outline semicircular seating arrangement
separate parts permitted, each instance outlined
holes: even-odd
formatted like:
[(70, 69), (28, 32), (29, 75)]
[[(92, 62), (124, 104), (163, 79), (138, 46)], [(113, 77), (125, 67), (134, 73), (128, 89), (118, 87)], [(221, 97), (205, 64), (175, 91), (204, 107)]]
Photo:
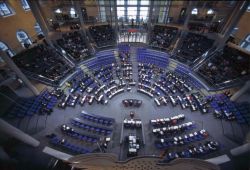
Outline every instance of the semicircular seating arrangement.
[[(100, 107), (108, 107), (122, 94), (139, 96), (151, 103), (156, 113), (158, 109), (162, 111), (169, 109), (175, 113), (165, 113), (172, 115), (166, 116), (159, 116), (155, 113), (154, 118), (145, 123), (139, 119), (135, 118), (131, 120), (127, 118), (123, 119), (124, 127), (129, 130), (140, 129), (144, 130), (145, 126), (149, 131), (150, 141), (149, 143), (156, 153), (163, 157), (159, 163), (165, 163), (178, 158), (207, 158), (212, 152), (216, 155), (223, 144), (215, 138), (210, 130), (205, 127), (201, 126), (201, 122), (190, 119), (189, 115), (193, 113), (192, 118), (198, 112), (202, 113), (206, 117), (212, 116), (212, 120), (217, 121), (217, 119), (227, 120), (233, 122), (237, 122), (241, 126), (249, 125), (249, 111), (248, 103), (237, 103), (230, 101), (227, 95), (219, 94), (207, 96), (203, 93), (204, 87), (202, 83), (193, 76), (193, 70), (187, 66), (178, 62), (173, 65), (173, 60), (169, 54), (143, 47), (134, 47), (128, 44), (119, 44), (117, 48), (113, 49), (103, 50), (96, 53), (94, 58), (85, 61), (75, 69), (74, 74), (65, 82), (61, 88), (55, 88), (44, 92), (30, 101), (24, 99), (22, 108), (18, 106), (13, 107), (12, 119), (14, 117), (20, 118), (31, 117), (37, 114), (44, 115), (53, 114), (53, 110), (63, 113), (69, 114), (65, 120), (59, 124), (53, 133), (47, 135), (49, 144), (57, 149), (73, 155), (80, 154), (106, 152), (112, 152), (116, 145), (112, 142), (117, 139), (117, 128), (120, 124), (120, 120), (107, 115), (107, 113), (98, 111), (88, 111), (97, 106)], [(135, 126), (128, 123), (124, 124), (129, 121), (134, 122), (139, 121), (141, 126)], [(138, 108), (138, 110), (145, 105), (143, 100)], [(113, 113), (108, 115), (119, 114), (120, 113)], [(143, 140), (137, 143), (143, 144)], [(22, 111), (24, 106), (26, 110)], [(144, 147), (140, 146), (140, 150)]]

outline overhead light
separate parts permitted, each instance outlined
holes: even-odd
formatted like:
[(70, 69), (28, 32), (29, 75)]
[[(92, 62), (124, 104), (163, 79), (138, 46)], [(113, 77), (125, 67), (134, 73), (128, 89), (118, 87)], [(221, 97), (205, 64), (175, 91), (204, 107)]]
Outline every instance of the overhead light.
[(73, 15), (77, 14), (76, 13), (74, 8), (71, 8), (70, 10), (70, 14)]
[(193, 15), (197, 15), (198, 13), (198, 9), (197, 8), (193, 8), (191, 14)]
[(214, 14), (214, 10), (213, 9), (209, 9), (207, 12), (208, 15)]
[(56, 8), (55, 13), (62, 13), (62, 10), (61, 9), (57, 9)]

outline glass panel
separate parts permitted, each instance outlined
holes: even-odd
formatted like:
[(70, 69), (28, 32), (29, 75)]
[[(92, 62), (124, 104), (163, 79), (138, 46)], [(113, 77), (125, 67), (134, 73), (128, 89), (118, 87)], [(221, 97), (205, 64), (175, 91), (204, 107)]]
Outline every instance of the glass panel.
[(23, 47), (25, 47), (24, 44), (32, 44), (32, 43), (27, 34), (23, 31), (18, 31), (17, 33), (17, 37), (18, 41), (22, 44)]
[(167, 7), (160, 7), (160, 9), (158, 21), (159, 23), (163, 23), (164, 21), (164, 15), (166, 11), (167, 13), (166, 8)]
[(18, 36), (20, 39), (24, 39), (28, 37), (27, 36), (26, 34), (22, 32), (18, 32)]
[(0, 8), (2, 17), (3, 16), (10, 15), (11, 13), (10, 9), (7, 7), (6, 3), (2, 2), (0, 2)]
[(0, 42), (0, 50), (5, 51), (9, 48), (2, 42)]
[(101, 20), (102, 22), (106, 22), (106, 16), (105, 7), (100, 7), (100, 14)]
[(141, 5), (149, 5), (149, 0), (141, 0)]
[(104, 0), (99, 0), (99, 5), (104, 5)]
[(250, 44), (248, 44), (247, 47), (244, 48), (248, 51), (250, 51)]
[(30, 8), (30, 7), (27, 2), (26, 0), (21, 0), (22, 5), (24, 10), (29, 10)]
[(137, 7), (129, 7), (127, 8), (128, 12), (127, 10), (128, 16), (128, 18), (131, 19), (133, 18), (136, 19), (137, 11)]
[(128, 0), (128, 5), (137, 5), (138, 1), (136, 0)]
[(124, 5), (124, 0), (117, 0), (117, 5)]
[(148, 11), (149, 7), (140, 7), (140, 18), (145, 18), (143, 19), (147, 18), (148, 14)]
[(246, 41), (250, 43), (250, 35), (248, 35), (246, 39)]
[(124, 9), (125, 11), (125, 8), (123, 7), (117, 7), (117, 14), (118, 18), (124, 17), (125, 13)]
[(37, 34), (43, 34), (43, 33), (39, 24), (37, 22), (34, 27), (35, 30)]
[(13, 55), (14, 57), (14, 53), (9, 49), (7, 45), (2, 42), (0, 42), (0, 50), (5, 51), (9, 54), (8, 55), (12, 57)]

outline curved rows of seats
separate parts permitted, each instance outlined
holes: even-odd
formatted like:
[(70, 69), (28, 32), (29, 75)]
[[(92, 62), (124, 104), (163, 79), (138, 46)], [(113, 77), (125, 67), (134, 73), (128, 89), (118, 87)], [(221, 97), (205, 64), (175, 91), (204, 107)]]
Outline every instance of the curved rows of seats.
[[(168, 96), (165, 100), (173, 104), (176, 103), (191, 109), (197, 110), (199, 108), (199, 104), (203, 105), (203, 101), (199, 100), (202, 98), (196, 93), (191, 93), (192, 89), (191, 83), (186, 81), (184, 77), (174, 72), (166, 72), (166, 68), (168, 64), (168, 58), (162, 55), (164, 53), (143, 49), (137, 53), (141, 53), (138, 69), (139, 70), (138, 75), (139, 78), (138, 87), (144, 93), (153, 97), (165, 97), (169, 94), (177, 94)], [(112, 83), (107, 80), (108, 86), (102, 78), (108, 75), (114, 76), (112, 72), (117, 65), (114, 55), (112, 51), (105, 51), (102, 53), (97, 53), (96, 59), (85, 62), (89, 69), (94, 74), (88, 73), (92, 76), (90, 76), (83, 71), (79, 69), (69, 82), (69, 96), (67, 93), (65, 103), (71, 107), (71, 103), (81, 103), (83, 99), (88, 101), (93, 100), (95, 96), (91, 96), (91, 98), (86, 97), (83, 93), (86, 90), (88, 94), (93, 93), (99, 96), (99, 91), (103, 92), (110, 99), (115, 95), (117, 91), (122, 90), (126, 83), (119, 84), (112, 80)], [(83, 112), (80, 116), (84, 122), (78, 121), (71, 121), (70, 123), (76, 127), (78, 131), (66, 125), (63, 125), (62, 130), (64, 135), (79, 141), (83, 141), (95, 144), (100, 139), (99, 135), (111, 135), (110, 127), (114, 124), (114, 119), (103, 117), (98, 115), (90, 114)], [(177, 140), (167, 138), (169, 135), (182, 133), (195, 128), (195, 124), (192, 122), (188, 122), (179, 126), (172, 122), (171, 126), (166, 125), (154, 128), (154, 132), (160, 139), (155, 143), (159, 144), (159, 140), (163, 139), (165, 141), (160, 144), (159, 148), (166, 148), (175, 145), (190, 144), (190, 143), (205, 139), (201, 134), (193, 132), (186, 136), (177, 136)], [(125, 51), (122, 58), (128, 58), (128, 62), (130, 62), (130, 56), (125, 54), (129, 49), (129, 46), (123, 46), (119, 51)], [(122, 67), (132, 70), (132, 64), (124, 62)], [(187, 71), (181, 67), (176, 69), (181, 71), (184, 72)], [(187, 96), (184, 92), (191, 92)], [(81, 133), (80, 130), (84, 130), (84, 133)], [(95, 90), (90, 91), (90, 87)], [(93, 84), (97, 85), (94, 87), (91, 85)], [(149, 57), (143, 58), (144, 55)], [(123, 76), (127, 76), (126, 72)], [(101, 80), (99, 84), (97, 80)], [(93, 137), (91, 134), (88, 133), (93, 133)]]
[(145, 48), (138, 48), (137, 53), (137, 61), (143, 63), (149, 64), (150, 63), (162, 68), (166, 68), (168, 65), (168, 57), (166, 53), (162, 53), (157, 51), (150, 50)]
[(92, 151), (82, 146), (77, 145), (69, 142), (63, 138), (61, 138), (53, 134), (54, 135), (49, 135), (50, 141), (49, 141), (53, 146), (66, 150), (75, 154), (82, 154), (91, 153)]
[(76, 63), (78, 63), (87, 59), (90, 57), (90, 51), (88, 48), (88, 46), (85, 39), (83, 37), (80, 32), (76, 31), (75, 32), (71, 32), (62, 34), (62, 38), (57, 40), (56, 39), (57, 44), (69, 54), (71, 60), (72, 60)]
[(113, 80), (113, 73), (112, 75), (113, 68), (112, 64), (110, 65), (103, 65), (102, 68), (94, 70), (92, 70), (93, 73), (96, 78), (98, 78), (99, 81), (100, 79), (103, 83), (107, 83)]
[(250, 73), (250, 59), (248, 55), (238, 50), (232, 48), (228, 46), (226, 46), (221, 53), (218, 53), (210, 59), (204, 62), (197, 72), (198, 73), (209, 83), (213, 85), (226, 83), (230, 83), (232, 81), (237, 82), (242, 79), (246, 78), (249, 79)]
[(238, 103), (231, 101), (229, 97), (223, 94), (218, 94), (216, 95), (208, 96), (208, 98), (211, 102), (210, 103), (211, 106), (214, 110), (214, 116), (217, 118), (222, 118), (228, 120), (238, 120), (236, 121), (240, 124), (246, 124), (250, 125), (250, 108), (249, 103)]
[[(194, 146), (195, 143), (200, 142), (204, 140), (209, 140), (210, 137), (207, 131), (203, 129), (190, 132), (187, 131), (190, 131), (197, 127), (193, 122), (188, 122), (180, 124), (181, 122), (185, 120), (185, 115), (181, 114), (167, 118), (163, 118), (153, 119), (149, 121), (153, 128), (152, 131), (156, 138), (154, 144), (157, 149), (163, 150), (164, 156), (163, 160), (160, 161), (160, 163), (165, 163), (177, 158), (184, 158), (195, 157), (209, 154), (219, 149), (219, 144), (216, 142), (206, 141), (205, 144), (199, 144), (198, 146)], [(181, 134), (177, 136), (177, 134)]]
[[(64, 124), (60, 126), (61, 133), (63, 134), (63, 138), (59, 138), (56, 134), (47, 135), (48, 138), (50, 138), (50, 143), (55, 146), (58, 146), (60, 149), (71, 152), (75, 154), (83, 154), (92, 152), (107, 148), (108, 144), (112, 137), (113, 127), (112, 125), (114, 124), (115, 120), (112, 118), (97, 115), (88, 113), (84, 111), (83, 110), (80, 114), (80, 118), (75, 117), (75, 118), (70, 119), (70, 124), (72, 125), (77, 129), (75, 129), (69, 126), (71, 125)], [(97, 146), (97, 142), (99, 146), (98, 148)], [(87, 148), (92, 148), (90, 149), (85, 149)], [(72, 142), (67, 142), (70, 141)], [(77, 143), (79, 144), (74, 144)]]
[(86, 90), (92, 86), (96, 86), (95, 80), (93, 80), (93, 78), (88, 74), (81, 70), (78, 70), (71, 78), (67, 83), (66, 83), (69, 88), (70, 86), (69, 91), (70, 93), (77, 92), (83, 93)]
[(39, 115), (47, 114), (51, 114), (55, 105), (57, 104), (58, 98), (50, 93), (48, 90), (45, 90), (42, 92), (37, 96), (33, 98), (25, 99), (21, 99), (12, 107), (7, 116), (11, 118), (23, 118), (26, 116), (32, 116), (35, 114), (41, 114)]
[(159, 25), (155, 25), (153, 28), (151, 35), (150, 44), (151, 46), (159, 48), (168, 48), (172, 45), (174, 41), (177, 37), (178, 32), (178, 28), (174, 27), (165, 26)]
[(178, 64), (175, 70), (175, 73), (180, 74), (183, 76), (184, 74), (185, 80), (186, 80), (190, 82), (191, 84), (192, 82), (192, 85), (198, 89), (200, 89), (204, 86), (200, 84), (202, 83), (200, 83), (193, 77), (189, 75), (191, 72), (190, 68), (188, 68), (182, 65)]
[(166, 126), (170, 125), (171, 126), (176, 124), (184, 120), (185, 119), (185, 115), (184, 114), (181, 114), (168, 118), (167, 117), (165, 118), (154, 119), (150, 120), (150, 124), (154, 127), (159, 127)]
[(176, 134), (182, 133), (186, 131), (194, 129), (196, 127), (194, 122), (187, 122), (185, 123), (173, 126), (168, 126), (159, 128), (155, 128), (152, 130), (153, 134), (159, 138), (164, 137), (166, 137), (171, 134), (171, 135)]
[(101, 52), (97, 53), (95, 58), (91, 60), (86, 62), (85, 64), (91, 71), (94, 70), (100, 69), (102, 66), (109, 65), (116, 62), (115, 60), (114, 53), (112, 50), (108, 50), (110, 51)]
[(112, 132), (112, 130), (110, 129), (104, 128), (99, 126), (95, 126), (88, 124), (87, 124), (76, 118), (74, 119), (72, 119), (71, 122), (72, 125), (78, 127), (87, 131), (91, 131), (95, 133), (104, 135), (106, 136), (111, 134)]
[(164, 149), (176, 146), (180, 146), (190, 144), (190, 143), (204, 140), (209, 136), (206, 130), (202, 129), (204, 130), (197, 131), (187, 134), (186, 134), (182, 136), (176, 136), (169, 138), (162, 138), (155, 141), (155, 145), (157, 149)]
[(187, 148), (176, 152), (176, 151), (171, 152), (167, 152), (166, 155), (162, 161), (159, 162), (161, 163), (166, 163), (171, 161), (177, 158), (199, 158), (202, 156), (208, 155), (209, 154), (214, 153), (214, 152), (219, 150), (220, 146), (217, 141), (206, 141), (206, 142), (198, 144), (199, 145), (192, 145), (188, 147)]
[(91, 36), (94, 40), (97, 46), (98, 47), (102, 47), (111, 46), (115, 44), (115, 36), (114, 31), (110, 25), (98, 25), (96, 26), (90, 26), (88, 29)]
[(37, 46), (18, 54), (12, 58), (16, 64), (28, 77), (40, 80), (43, 82), (48, 84), (54, 86), (58, 85), (62, 79), (72, 71), (72, 68), (66, 60), (58, 53), (54, 50), (50, 48), (43, 45), (39, 45)]
[(65, 125), (65, 124), (61, 126), (61, 129), (62, 133), (68, 136), (79, 140), (82, 141), (88, 142), (93, 144), (98, 142), (100, 139), (99, 137), (92, 135), (90, 137), (90, 135), (79, 132), (72, 128), (67, 125)]
[(99, 124), (101, 124), (106, 126), (110, 126), (116, 121), (112, 118), (110, 118), (97, 115), (93, 114), (86, 113), (85, 111), (82, 111), (81, 115), (81, 119), (82, 118), (89, 121)]
[(130, 45), (128, 44), (118, 44), (118, 51), (125, 53), (129, 53), (130, 51)]

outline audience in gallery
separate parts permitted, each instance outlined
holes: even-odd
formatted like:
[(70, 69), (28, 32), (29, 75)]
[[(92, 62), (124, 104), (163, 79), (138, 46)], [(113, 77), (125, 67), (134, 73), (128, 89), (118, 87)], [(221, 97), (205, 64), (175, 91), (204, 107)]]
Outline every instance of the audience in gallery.
[(184, 39), (182, 43), (180, 48), (174, 56), (171, 56), (181, 62), (186, 64), (189, 65), (193, 64), (198, 59), (207, 51), (211, 48), (214, 42), (214, 40), (209, 39), (206, 37), (202, 35), (192, 33), (188, 33)]
[(114, 45), (115, 41), (114, 31), (110, 25), (99, 25), (97, 26), (90, 26), (89, 29), (90, 34), (94, 40), (95, 42), (98, 47), (102, 47), (107, 46)]
[(170, 46), (176, 38), (177, 37), (178, 29), (176, 27), (172, 27), (157, 25), (155, 25), (152, 31), (151, 36), (150, 45), (155, 46), (153, 47), (164, 48), (169, 48)]
[(214, 32), (218, 32), (218, 27), (219, 23), (218, 22), (214, 22), (210, 23), (210, 25), (202, 23), (199, 23), (191, 22), (189, 23), (188, 24), (188, 29), (191, 31), (196, 31), (200, 33), (205, 33), (210, 32), (210, 33)]
[(221, 52), (223, 53), (218, 53), (213, 57), (209, 60), (208, 60), (199, 68), (198, 73), (211, 83), (213, 84), (217, 84), (236, 79), (240, 80), (239, 79), (249, 75), (250, 71), (250, 59), (248, 55), (235, 49), (225, 46), (223, 51)]
[(13, 57), (14, 62), (15, 62), (20, 69), (24, 71), (27, 75), (31, 77), (40, 79), (44, 81), (47, 81), (47, 83), (55, 83), (55, 84), (59, 83), (61, 79), (65, 77), (71, 70), (71, 68), (67, 61), (63, 59), (63, 57), (58, 54), (55, 50), (40, 44), (40, 45), (36, 46)]
[(66, 33), (62, 35), (62, 39), (58, 39), (57, 42), (57, 44), (63, 48), (70, 56), (71, 58), (77, 62), (79, 62), (83, 60), (85, 60), (90, 56), (90, 52), (88, 48), (87, 44), (85, 40), (81, 34), (80, 32), (76, 31), (74, 32), (72, 32)]

